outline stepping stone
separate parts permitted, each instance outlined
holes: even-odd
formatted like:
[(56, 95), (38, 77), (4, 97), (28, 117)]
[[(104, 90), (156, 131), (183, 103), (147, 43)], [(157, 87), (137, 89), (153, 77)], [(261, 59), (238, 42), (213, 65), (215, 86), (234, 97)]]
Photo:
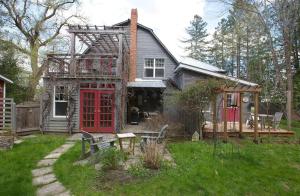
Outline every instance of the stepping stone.
[(42, 159), (44, 160), (39, 161), (37, 165), (38, 167), (51, 166), (54, 164), (57, 159)]
[(71, 196), (71, 192), (70, 191), (66, 191), (64, 192), (57, 195), (58, 196)]
[(35, 177), (47, 174), (53, 172), (53, 171), (52, 167), (45, 167), (41, 168), (32, 170), (32, 175)]
[(57, 181), (50, 184), (46, 184), (48, 185), (43, 186), (37, 190), (37, 196), (42, 196), (57, 195), (66, 191), (65, 187), (59, 182)]
[(23, 142), (23, 140), (19, 139), (21, 140), (18, 140), (14, 141), (14, 144), (19, 144)]
[(45, 185), (50, 183), (56, 181), (56, 178), (54, 174), (52, 173), (49, 174), (33, 178), (33, 185), (39, 186), (40, 185)]
[(44, 159), (55, 159), (59, 158), (62, 154), (61, 152), (54, 152), (56, 153), (52, 153), (46, 156)]

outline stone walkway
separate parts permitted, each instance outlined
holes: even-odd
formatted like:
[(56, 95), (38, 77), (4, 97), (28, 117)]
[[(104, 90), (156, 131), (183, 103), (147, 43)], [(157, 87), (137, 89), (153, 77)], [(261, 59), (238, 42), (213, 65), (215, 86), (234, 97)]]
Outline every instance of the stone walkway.
[(67, 142), (58, 148), (53, 151), (42, 159), (42, 160), (38, 162), (37, 167), (36, 169), (32, 170), (33, 180), (33, 185), (37, 186), (38, 187), (37, 192), (37, 196), (48, 196), (52, 195), (65, 196), (70, 196), (71, 192), (64, 187), (57, 179), (53, 171), (53, 166), (54, 164), (61, 155), (66, 152), (72, 147), (74, 146), (75, 142), (73, 141), (67, 140)]

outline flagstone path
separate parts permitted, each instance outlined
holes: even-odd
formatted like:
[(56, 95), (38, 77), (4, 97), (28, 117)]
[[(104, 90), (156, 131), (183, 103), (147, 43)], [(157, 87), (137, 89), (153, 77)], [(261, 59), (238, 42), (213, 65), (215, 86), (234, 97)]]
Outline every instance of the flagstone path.
[(38, 162), (36, 169), (32, 170), (33, 180), (32, 184), (38, 187), (36, 194), (38, 196), (49, 196), (53, 195), (64, 196), (70, 196), (71, 192), (64, 187), (57, 179), (53, 171), (53, 166), (54, 164), (60, 156), (66, 152), (72, 147), (73, 147), (75, 143), (76, 142), (71, 140), (67, 140), (67, 142), (58, 148), (53, 151), (42, 159), (42, 160)]

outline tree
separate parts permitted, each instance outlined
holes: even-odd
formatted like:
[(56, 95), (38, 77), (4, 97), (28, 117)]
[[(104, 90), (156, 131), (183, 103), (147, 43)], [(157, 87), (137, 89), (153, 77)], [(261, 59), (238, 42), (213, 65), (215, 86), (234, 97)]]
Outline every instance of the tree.
[(184, 49), (188, 52), (188, 56), (195, 59), (202, 61), (207, 61), (208, 54), (207, 53), (207, 43), (206, 39), (208, 35), (207, 32), (206, 28), (207, 24), (199, 15), (195, 15), (193, 20), (190, 22), (190, 26), (186, 28), (186, 32), (188, 35), (190, 37), (182, 41), (183, 43), (187, 45)]
[(67, 10), (75, 4), (78, 4), (78, 0), (38, 0), (34, 1), (30, 0), (0, 0), (0, 17), (4, 24), (4, 28), (1, 28), (1, 33), (0, 42), (8, 45), (12, 47), (29, 58), (31, 68), (32, 72), (29, 78), (29, 82), (28, 99), (32, 100), (34, 97), (38, 83), (46, 66), (40, 63), (43, 54), (49, 45), (56, 39), (57, 39), (62, 28), (72, 19), (80, 17), (76, 14), (68, 14)]
[(7, 91), (7, 97), (12, 98), (14, 98), (15, 103), (19, 103), (25, 101), (27, 96), (27, 92), (28, 88), (23, 84), (27, 82), (25, 82), (23, 76), (22, 78), (23, 70), (23, 69), (18, 66), (18, 60), (15, 54), (15, 52), (12, 48), (5, 45), (0, 45), (0, 66), (1, 74), (6, 77), (13, 81), (13, 84), (9, 84), (8, 83), (6, 93)]

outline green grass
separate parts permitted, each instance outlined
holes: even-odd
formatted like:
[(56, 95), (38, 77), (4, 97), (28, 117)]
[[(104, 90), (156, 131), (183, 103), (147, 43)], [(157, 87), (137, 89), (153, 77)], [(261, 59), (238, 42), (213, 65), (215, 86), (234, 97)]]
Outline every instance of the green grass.
[[(296, 132), (296, 136), (300, 136), (300, 121), (296, 121), (294, 120), (291, 125), (292, 127), (292, 131)], [(283, 120), (285, 119), (281, 120), (280, 127), (284, 129), (287, 129), (287, 120)]]
[(35, 195), (35, 187), (32, 186), (32, 179), (31, 170), (35, 168), (38, 161), (42, 159), (46, 155), (57, 147), (64, 143), (65, 137), (59, 136), (46, 136), (40, 135), (35, 138), (26, 139), (23, 143), (14, 146), (12, 150), (4, 151), (0, 151), (0, 195), (11, 195), (15, 196), (22, 195)]
[(91, 166), (73, 166), (73, 162), (79, 158), (80, 154), (80, 145), (79, 143), (73, 148), (61, 157), (55, 165), (55, 172), (58, 176), (59, 180), (76, 195), (300, 195), (300, 146), (295, 144), (255, 144), (247, 140), (243, 140), (236, 144), (226, 144), (220, 143), (217, 147), (217, 155), (213, 157), (213, 145), (206, 142), (185, 142), (169, 144), (169, 148), (177, 164), (176, 168), (163, 169), (159, 174), (152, 177), (138, 180), (125, 185), (115, 185), (109, 190), (98, 190), (94, 188), (97, 183), (97, 171)]

